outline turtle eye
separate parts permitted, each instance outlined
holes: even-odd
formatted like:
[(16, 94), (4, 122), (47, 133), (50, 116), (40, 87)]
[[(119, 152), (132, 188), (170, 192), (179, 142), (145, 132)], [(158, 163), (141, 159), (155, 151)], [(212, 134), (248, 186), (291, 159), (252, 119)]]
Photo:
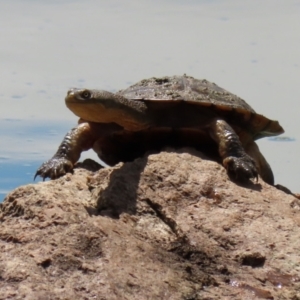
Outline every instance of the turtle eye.
[(87, 99), (89, 99), (91, 97), (91, 93), (87, 90), (84, 90), (81, 94), (82, 98)]

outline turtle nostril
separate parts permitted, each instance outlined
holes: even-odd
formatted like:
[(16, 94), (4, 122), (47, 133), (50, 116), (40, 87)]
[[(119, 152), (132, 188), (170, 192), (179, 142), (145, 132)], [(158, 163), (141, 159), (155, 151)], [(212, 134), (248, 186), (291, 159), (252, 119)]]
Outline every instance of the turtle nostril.
[(74, 89), (72, 88), (68, 90), (67, 94), (68, 96), (74, 93)]

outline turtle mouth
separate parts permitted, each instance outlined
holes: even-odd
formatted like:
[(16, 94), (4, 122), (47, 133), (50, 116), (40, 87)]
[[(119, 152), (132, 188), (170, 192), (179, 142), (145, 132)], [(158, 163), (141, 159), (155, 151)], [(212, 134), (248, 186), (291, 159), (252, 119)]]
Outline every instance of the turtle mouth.
[(67, 96), (65, 98), (65, 102), (68, 103), (77, 102), (74, 96), (74, 93), (73, 93), (69, 91), (68, 90)]

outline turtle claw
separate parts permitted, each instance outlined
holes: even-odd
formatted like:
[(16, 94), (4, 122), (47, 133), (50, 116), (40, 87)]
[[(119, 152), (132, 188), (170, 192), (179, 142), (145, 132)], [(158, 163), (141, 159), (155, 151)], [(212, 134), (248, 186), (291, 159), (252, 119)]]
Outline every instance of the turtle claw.
[(234, 176), (236, 180), (241, 181), (250, 180), (248, 179), (255, 178), (256, 182), (258, 182), (258, 172), (255, 163), (253, 159), (247, 155), (246, 155), (242, 157), (233, 157), (231, 156), (224, 159), (223, 162), (224, 167), (226, 168), (228, 173)]
[(35, 180), (37, 176), (43, 177), (42, 178), (44, 182), (46, 178), (55, 179), (56, 179), (64, 175), (68, 172), (72, 171), (73, 167), (73, 165), (71, 161), (70, 161), (65, 158), (53, 158), (43, 163), (38, 169), (35, 174), (34, 179)]

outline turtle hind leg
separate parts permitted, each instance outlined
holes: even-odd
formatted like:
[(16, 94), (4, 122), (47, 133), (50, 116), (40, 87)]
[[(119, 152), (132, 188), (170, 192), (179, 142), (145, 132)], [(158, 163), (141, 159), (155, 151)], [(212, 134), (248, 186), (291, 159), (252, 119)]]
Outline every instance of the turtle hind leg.
[(271, 185), (274, 185), (274, 176), (271, 168), (269, 164), (266, 160), (265, 158), (260, 151), (258, 145), (253, 141), (248, 143), (245, 147), (245, 149), (246, 153), (254, 159), (256, 163), (257, 169), (258, 167), (258, 172), (262, 178), (265, 182)]
[(210, 123), (209, 128), (210, 134), (213, 139), (218, 145), (219, 153), (223, 161), (223, 164), (229, 174), (233, 176), (236, 180), (240, 181), (244, 181), (253, 178), (258, 178), (258, 171), (254, 159), (246, 153), (238, 136), (232, 128), (225, 120), (215, 119)]
[(259, 173), (264, 181), (269, 184), (282, 191), (297, 198), (298, 199), (300, 199), (300, 194), (298, 193), (293, 193), (291, 190), (284, 186), (280, 184), (274, 184), (274, 176), (270, 166), (260, 151), (259, 148), (255, 142), (254, 141), (246, 145), (245, 150), (246, 152), (255, 159), (259, 172)]

